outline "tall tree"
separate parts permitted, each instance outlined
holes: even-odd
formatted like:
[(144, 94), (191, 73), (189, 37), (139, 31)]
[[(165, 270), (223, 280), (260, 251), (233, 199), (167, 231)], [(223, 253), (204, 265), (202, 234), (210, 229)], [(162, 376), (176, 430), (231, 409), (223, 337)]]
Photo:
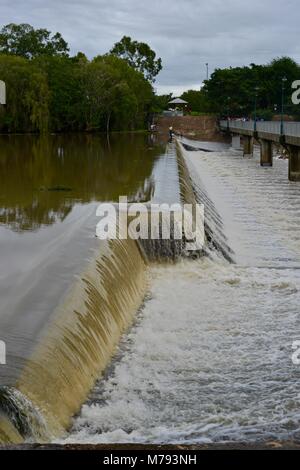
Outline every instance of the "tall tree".
[(115, 44), (110, 53), (119, 57), (123, 59), (132, 67), (138, 71), (144, 74), (145, 78), (151, 82), (154, 82), (156, 77), (162, 68), (162, 62), (161, 58), (156, 59), (156, 53), (151, 49), (149, 45), (145, 43), (132, 40), (129, 36), (124, 36), (119, 42)]
[(147, 113), (147, 109), (151, 102), (153, 95), (152, 88), (148, 81), (139, 73), (134, 70), (123, 60), (111, 55), (97, 57), (85, 67), (85, 82), (84, 86), (85, 92), (84, 107), (85, 105), (87, 128), (104, 128), (107, 132), (112, 128), (119, 130), (131, 129), (144, 127), (144, 120)]
[(42, 55), (56, 56), (57, 55), (67, 56), (69, 50), (68, 45), (59, 32), (52, 35), (50, 31), (42, 28), (38, 29), (34, 29), (30, 24), (16, 24), (12, 23), (3, 27), (0, 31), (0, 52), (21, 56), (30, 59)]
[(161, 95), (154, 95), (153, 97), (152, 108), (152, 112), (155, 113), (160, 113), (169, 108), (169, 102), (171, 101), (172, 97), (172, 93), (169, 94)]
[(206, 112), (210, 111), (210, 107), (205, 94), (202, 90), (189, 90), (185, 92), (181, 95), (182, 99), (188, 102), (188, 108), (193, 112)]
[(0, 78), (7, 83), (7, 105), (0, 115), (0, 129), (9, 132), (19, 131), (24, 132), (51, 130), (56, 131), (97, 130), (102, 131), (143, 129), (150, 111), (154, 95), (152, 85), (137, 68), (129, 65), (128, 61), (112, 54), (96, 57), (91, 61), (81, 52), (72, 58), (66, 55), (66, 47), (57, 47), (56, 40), (60, 35), (50, 38), (50, 33), (44, 30), (34, 30), (30, 25), (8, 25), (2, 29), (0, 45)]
[(83, 101), (85, 92), (83, 81), (83, 75), (85, 63), (68, 58), (59, 56), (41, 56), (29, 62), (36, 65), (46, 74), (49, 90), (49, 112), (50, 116), (49, 120), (50, 128), (57, 131), (74, 130), (80, 130), (85, 128), (84, 112), (83, 107)]
[[(299, 110), (297, 106), (293, 105), (290, 98), (292, 92), (291, 85), (293, 81), (299, 78), (300, 74), (300, 66), (292, 59), (288, 57), (280, 57), (265, 65), (260, 65), (250, 64), (250, 66), (221, 69), (216, 69), (207, 82), (206, 80), (202, 90), (211, 107), (211, 110), (218, 112), (223, 115), (240, 116), (249, 116), (253, 115), (256, 101), (257, 115), (269, 119), (274, 114), (279, 113), (281, 109), (282, 91), (282, 86), (284, 86), (284, 111), (293, 114), (298, 114)], [(281, 80), (286, 77), (286, 81)]]
[(19, 132), (46, 131), (48, 128), (48, 122), (49, 116), (48, 109), (49, 93), (46, 74), (41, 70), (31, 61), (18, 57), (0, 54), (0, 76), (6, 82), (7, 96), (7, 103), (5, 112), (1, 114), (0, 123), (0, 128), (9, 132)]

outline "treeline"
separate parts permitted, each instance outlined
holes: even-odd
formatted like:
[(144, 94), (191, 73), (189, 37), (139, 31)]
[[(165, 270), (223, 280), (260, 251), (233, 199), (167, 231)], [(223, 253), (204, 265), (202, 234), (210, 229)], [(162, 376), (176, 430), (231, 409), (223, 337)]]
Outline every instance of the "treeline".
[(94, 130), (106, 131), (115, 130), (130, 130), (144, 128), (148, 114), (152, 111), (154, 96), (152, 84), (161, 67), (161, 60), (156, 58), (154, 53), (148, 45), (134, 41), (125, 36), (109, 53), (89, 60), (82, 52), (70, 58), (68, 45), (59, 33), (53, 35), (45, 29), (35, 29), (28, 25), (20, 25), (10, 24), (0, 30), (0, 79), (6, 83), (7, 97), (7, 105), (0, 110), (0, 131), (5, 132), (30, 132)]
[(205, 81), (201, 91), (189, 90), (182, 95), (182, 98), (189, 102), (190, 109), (195, 112), (214, 112), (221, 116), (243, 116), (254, 117), (255, 102), (256, 102), (257, 114), (257, 118), (271, 119), (273, 115), (281, 114), (282, 100), (283, 95), (284, 113), (287, 114), (300, 117), (300, 107), (292, 104), (291, 97), (293, 91), (290, 85), (296, 80), (300, 80), (300, 66), (292, 59), (288, 57), (282, 57), (274, 60), (266, 65), (259, 65), (251, 64), (250, 66), (220, 69), (216, 69), (209, 80)]

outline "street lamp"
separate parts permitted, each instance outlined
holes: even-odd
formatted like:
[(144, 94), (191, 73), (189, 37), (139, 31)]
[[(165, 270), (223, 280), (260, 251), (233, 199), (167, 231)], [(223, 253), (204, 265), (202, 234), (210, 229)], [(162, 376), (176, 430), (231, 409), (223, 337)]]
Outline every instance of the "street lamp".
[(284, 126), (283, 122), (284, 110), (284, 99), (285, 83), (287, 80), (287, 78), (285, 77), (282, 78), (282, 82), (281, 105), (281, 133), (283, 136), (284, 132)]
[(229, 111), (229, 105), (231, 97), (228, 96), (226, 100), (227, 104), (226, 102), (227, 114), (227, 127), (229, 130), (229, 122), (230, 118), (229, 113), (230, 109)]
[(255, 87), (255, 92), (254, 109), (254, 132), (256, 132), (257, 128), (257, 99), (258, 95), (259, 87)]
[(209, 64), (207, 62), (206, 64), (206, 79), (208, 82), (209, 76), (209, 72), (208, 68)]

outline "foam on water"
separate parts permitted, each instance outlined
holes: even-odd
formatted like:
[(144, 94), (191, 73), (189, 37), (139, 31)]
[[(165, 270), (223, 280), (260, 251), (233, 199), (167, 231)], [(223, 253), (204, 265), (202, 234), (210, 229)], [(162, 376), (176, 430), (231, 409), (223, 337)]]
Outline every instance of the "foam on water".
[(199, 179), (223, 219), (223, 229), (230, 246), (234, 251), (236, 264), (231, 264), (212, 253), (210, 258), (183, 261), (174, 265), (154, 265), (151, 274), (151, 292), (131, 332), (123, 337), (117, 357), (103, 379), (99, 381), (90, 398), (74, 421), (73, 427), (65, 442), (198, 442), (300, 438), (300, 367), (292, 364), (292, 341), (300, 339), (299, 316), (300, 286), (300, 253), (299, 237), (300, 217), (300, 185), (287, 181), (287, 162), (275, 159), (273, 168), (260, 168), (257, 155), (252, 159), (242, 159), (240, 152), (229, 150), (210, 152), (184, 152), (188, 165), (194, 179)]

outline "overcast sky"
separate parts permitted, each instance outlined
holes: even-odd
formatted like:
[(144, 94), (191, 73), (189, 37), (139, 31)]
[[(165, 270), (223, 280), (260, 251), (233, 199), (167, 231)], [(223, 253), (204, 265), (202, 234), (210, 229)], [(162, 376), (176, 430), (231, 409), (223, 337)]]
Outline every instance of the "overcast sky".
[(206, 77), (206, 61), (211, 72), (218, 67), (242, 65), (252, 63), (264, 63), (277, 56), (288, 55), (300, 62), (300, 0), (148, 0), (0, 0), (0, 17), (1, 25), (12, 23), (29, 23), (35, 27), (45, 27), (54, 32), (59, 31), (68, 42), (72, 53), (83, 51), (90, 57), (107, 52), (123, 35), (128, 35), (139, 41), (147, 42), (157, 53), (162, 58), (164, 67), (157, 80), (155, 85), (159, 93), (172, 92), (176, 95), (189, 88), (199, 89), (201, 83)]

